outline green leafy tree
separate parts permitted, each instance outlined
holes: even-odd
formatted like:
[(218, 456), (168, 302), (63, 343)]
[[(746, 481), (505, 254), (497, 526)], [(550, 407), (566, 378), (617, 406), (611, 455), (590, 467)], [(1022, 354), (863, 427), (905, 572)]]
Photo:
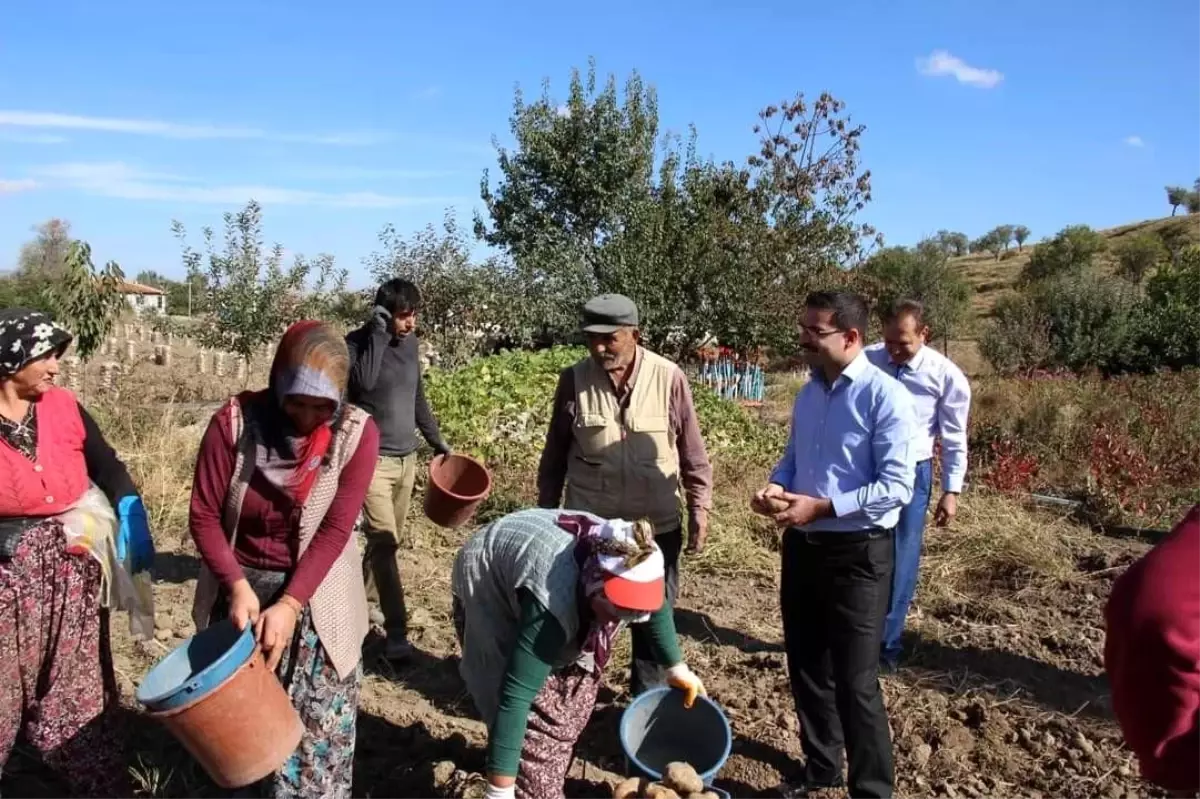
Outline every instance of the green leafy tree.
[(1023, 225), (1018, 225), (1013, 227), (1012, 236), (1018, 246), (1018, 251), (1023, 251), (1023, 245), (1030, 235), (1031, 232), (1029, 228)]
[(938, 237), (947, 249), (950, 255), (957, 257), (961, 257), (967, 255), (969, 251), (969, 240), (966, 234), (961, 232), (944, 232), (939, 232)]
[(185, 229), (179, 221), (173, 222), (173, 231), (181, 243), (183, 264), (188, 275), (203, 274), (207, 280), (207, 302), (210, 310), (199, 319), (197, 335), (205, 346), (238, 354), (248, 363), (255, 351), (278, 337), (288, 325), (324, 307), (324, 293), (344, 288), (345, 274), (335, 272), (327, 255), (317, 260), (318, 278), (311, 287), (307, 284), (315, 263), (298, 256), (289, 268), (283, 265), (283, 248), (278, 243), (268, 250), (263, 245), (261, 206), (252, 200), (240, 212), (224, 214), (224, 243), (219, 250), (211, 228), (202, 229), (204, 252), (192, 249), (187, 243)]
[(969, 313), (971, 290), (964, 277), (950, 266), (944, 250), (936, 238), (922, 241), (914, 248), (892, 247), (881, 250), (870, 258), (862, 268), (876, 281), (877, 289), (876, 298), (880, 307), (885, 307), (902, 298), (918, 299), (925, 306), (927, 322), (934, 336), (946, 340), (961, 328)]
[(1118, 273), (1124, 278), (1136, 285), (1140, 285), (1146, 276), (1168, 257), (1168, 253), (1159, 236), (1144, 232), (1121, 241), (1114, 250), (1118, 261)]
[(173, 281), (154, 270), (143, 270), (136, 275), (135, 282), (148, 286), (164, 289)]
[(484, 353), (500, 342), (514, 346), (526, 346), (533, 343), (534, 330), (524, 308), (524, 292), (519, 280), (501, 259), (491, 258), (479, 264), (472, 263), (468, 233), (461, 228), (452, 212), (447, 211), (440, 230), (431, 224), (407, 238), (399, 235), (393, 226), (387, 225), (378, 236), (384, 250), (370, 255), (364, 262), (377, 284), (398, 277), (412, 281), (421, 291), (423, 307), (418, 318), (420, 335), (431, 343), (438, 353), (441, 365), (456, 366)]
[(1200, 213), (1200, 191), (1192, 191), (1188, 193), (1186, 202), (1187, 208), (1189, 214), (1195, 214)]
[(83, 362), (90, 360), (106, 337), (110, 334), (125, 306), (120, 286), (125, 276), (116, 262), (109, 261), (101, 272), (97, 272), (92, 262), (90, 246), (85, 242), (73, 241), (68, 248), (61, 277), (50, 291), (49, 298), (56, 319), (73, 333), (75, 350)]
[(985, 250), (987, 251), (998, 261), (1003, 253), (1007, 250), (1010, 238), (1005, 238), (1001, 233), (999, 228), (992, 230), (983, 237), (981, 242)]
[(943, 229), (938, 231), (936, 235), (931, 239), (939, 247), (950, 257), (959, 257), (965, 255), (969, 252), (969, 239), (965, 234), (957, 232), (948, 231)]
[(518, 90), (510, 122), (517, 147), (499, 152), (501, 180), (494, 189), (486, 176), (480, 191), (490, 218), (475, 217), (476, 235), (507, 253), (523, 288), (525, 308), (539, 314), (548, 334), (560, 340), (575, 330), (579, 303), (597, 290), (627, 292), (639, 305), (650, 345), (673, 352), (685, 351), (710, 333), (732, 347), (794, 338), (794, 315), (807, 287), (818, 277), (834, 277), (837, 265), (860, 260), (874, 231), (853, 219), (870, 198), (870, 173), (859, 168), (858, 149), (863, 127), (850, 124), (842, 103), (826, 93), (810, 103), (800, 95), (760, 113), (760, 150), (741, 166), (698, 159), (693, 131), (686, 148), (666, 142), (659, 168), (653, 168), (658, 122), (655, 94), (636, 73), (627, 81), (622, 102), (613, 77), (597, 92), (594, 64), (585, 79), (574, 71), (566, 103), (558, 103), (545, 88), (541, 99), (527, 105)]
[(16, 268), (12, 272), (0, 274), (0, 307), (26, 307), (48, 312), (54, 311), (49, 298), (49, 289), (63, 276), (72, 241), (69, 222), (59, 219), (51, 219), (33, 228), (36, 237), (23, 244), (18, 255)]
[(1052, 239), (1045, 240), (1036, 246), (1018, 281), (1022, 283), (1029, 283), (1064, 274), (1079, 274), (1091, 267), (1096, 256), (1105, 250), (1107, 245), (1103, 235), (1084, 225), (1073, 225), (1065, 228)]
[(15, 272), (0, 275), (0, 307), (7, 308), (20, 307), (29, 308), (46, 312), (53, 312), (53, 307), (47, 296), (51, 281), (44, 279)]
[(46, 280), (56, 280), (62, 276), (67, 267), (67, 261), (74, 241), (70, 234), (70, 223), (65, 220), (54, 218), (33, 228), (36, 237), (22, 246), (18, 259), (17, 273), (25, 276), (42, 278)]
[(548, 80), (539, 99), (527, 104), (520, 88), (516, 90), (510, 127), (517, 146), (511, 151), (497, 145), (500, 181), (494, 190), (486, 171), (481, 184), (481, 196), (490, 217), (490, 225), (476, 215), (475, 233), (489, 244), (510, 253), (527, 282), (549, 289), (544, 310), (554, 315), (553, 326), (569, 329), (575, 325), (578, 304), (608, 282), (603, 247), (622, 230), (631, 209), (644, 200), (653, 174), (658, 123), (656, 94), (635, 71), (626, 81), (622, 98), (612, 75), (600, 90), (592, 60), (585, 77), (573, 69), (566, 102), (561, 104), (551, 97)]
[(1004, 224), (996, 227), (993, 232), (998, 241), (1002, 243), (1004, 250), (1007, 250), (1012, 242), (1014, 237), (1015, 225)]
[(1186, 187), (1176, 186), (1167, 186), (1165, 190), (1167, 195), (1167, 201), (1171, 208), (1171, 216), (1175, 216), (1178, 207), (1187, 205), (1189, 192)]

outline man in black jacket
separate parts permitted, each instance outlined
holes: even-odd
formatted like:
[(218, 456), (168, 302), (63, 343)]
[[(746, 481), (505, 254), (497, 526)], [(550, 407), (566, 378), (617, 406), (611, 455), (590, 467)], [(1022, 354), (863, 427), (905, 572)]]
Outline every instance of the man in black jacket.
[(407, 638), (407, 613), (396, 553), (409, 509), (416, 471), (417, 429), (438, 455), (450, 452), (424, 396), (417, 338), (414, 334), (421, 296), (415, 284), (397, 277), (379, 286), (369, 322), (346, 336), (351, 362), (347, 399), (372, 415), (380, 431), (380, 457), (363, 507), (367, 544), (362, 565), (368, 598), (378, 602), (382, 617), (373, 611), (373, 620), (386, 630), (385, 658), (402, 661), (413, 653)]

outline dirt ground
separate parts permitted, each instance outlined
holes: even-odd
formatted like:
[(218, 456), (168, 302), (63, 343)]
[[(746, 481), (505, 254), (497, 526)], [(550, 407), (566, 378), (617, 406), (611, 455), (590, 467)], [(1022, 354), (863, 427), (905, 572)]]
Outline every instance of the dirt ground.
[[(909, 660), (898, 673), (883, 678), (895, 745), (898, 795), (907, 796), (1125, 797), (1149, 795), (1111, 717), (1102, 669), (1102, 608), (1113, 577), (1146, 548), (1144, 544), (1089, 536), (1078, 550), (1074, 572), (1045, 586), (1006, 588), (1001, 577), (987, 602), (968, 596), (930, 608), (918, 601), (910, 618)], [(397, 671), (371, 658), (361, 703), (354, 794), (358, 796), (479, 796), (485, 734), (458, 677), (456, 649), (449, 617), (449, 569), (456, 543), (440, 531), (422, 530), (418, 547), (404, 552), (404, 570), (417, 658)], [(797, 723), (788, 688), (778, 617), (776, 578), (770, 574), (699, 575), (685, 561), (677, 619), (688, 661), (730, 716), (735, 734), (733, 750), (716, 783), (736, 796), (767, 796), (800, 763)], [(164, 545), (156, 572), (157, 640), (146, 644), (130, 641), (123, 617), (114, 618), (114, 646), (123, 696), (130, 702), (134, 686), (154, 660), (191, 633), (190, 604), (198, 563), (188, 544)], [(579, 747), (567, 795), (610, 797), (610, 785), (623, 770), (616, 729), (627, 695), (627, 640), (614, 658), (599, 707)], [(218, 791), (160, 727), (131, 713), (135, 745), (133, 772), (140, 793), (162, 796), (214, 795)], [(56, 795), (53, 779), (18, 752), (5, 777), (4, 795)]]

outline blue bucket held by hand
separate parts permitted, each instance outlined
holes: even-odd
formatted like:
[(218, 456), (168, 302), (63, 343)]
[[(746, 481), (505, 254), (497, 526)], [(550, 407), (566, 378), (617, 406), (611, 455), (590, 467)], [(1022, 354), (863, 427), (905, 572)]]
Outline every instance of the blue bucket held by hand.
[(709, 790), (722, 793), (710, 785), (729, 757), (732, 745), (732, 729), (721, 707), (706, 696), (698, 696), (692, 708), (683, 707), (684, 692), (668, 687), (649, 689), (634, 699), (621, 716), (619, 730), (621, 747), (635, 775), (653, 780), (661, 780), (667, 765), (673, 762), (685, 762), (691, 765)]

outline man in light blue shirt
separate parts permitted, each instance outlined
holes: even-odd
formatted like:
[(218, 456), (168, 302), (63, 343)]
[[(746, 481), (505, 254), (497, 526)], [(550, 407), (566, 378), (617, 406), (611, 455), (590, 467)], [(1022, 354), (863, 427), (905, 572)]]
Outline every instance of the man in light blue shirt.
[(912, 497), (915, 464), (910, 454), (914, 415), (912, 398), (899, 383), (870, 364), (863, 353), (869, 313), (864, 299), (848, 292), (818, 292), (807, 297), (800, 341), (813, 376), (796, 396), (788, 445), (768, 484), (752, 501), (757, 511), (770, 514), (784, 531), (781, 561), (781, 612), (790, 678), (807, 766), (799, 780), (783, 787), (784, 796), (799, 796), (817, 788), (841, 786), (843, 748), (848, 764), (851, 797), (891, 797), (895, 779), (888, 721), (878, 680), (879, 650), (888, 605), (894, 557), (892, 533), (901, 509)]
[(911, 454), (915, 462), (915, 478), (913, 498), (901, 511), (895, 534), (895, 562), (892, 593), (881, 649), (882, 666), (889, 670), (897, 667), (902, 650), (901, 639), (908, 610), (917, 585), (924, 526), (932, 494), (934, 449), (936, 440), (941, 442), (942, 494), (934, 514), (935, 524), (940, 527), (949, 524), (957, 511), (957, 496), (962, 491), (967, 465), (967, 428), (971, 394), (970, 384), (960, 369), (943, 354), (925, 345), (929, 335), (923, 304), (904, 298), (883, 311), (884, 341), (867, 347), (866, 354), (871, 363), (896, 378), (913, 396), (916, 425)]

